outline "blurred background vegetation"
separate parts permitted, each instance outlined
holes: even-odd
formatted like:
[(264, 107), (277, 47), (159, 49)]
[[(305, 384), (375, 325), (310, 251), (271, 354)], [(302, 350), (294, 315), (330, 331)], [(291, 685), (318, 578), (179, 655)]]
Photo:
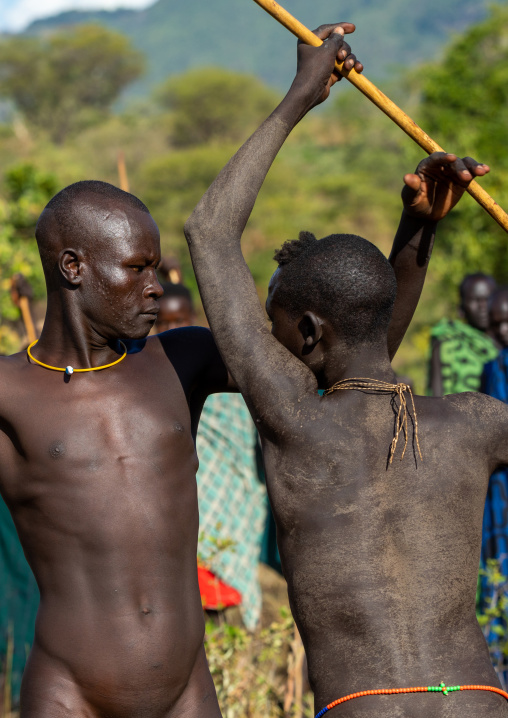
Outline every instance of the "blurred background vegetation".
[[(18, 313), (10, 301), (9, 283), (12, 273), (21, 271), (32, 281), (37, 299), (43, 308), (44, 287), (33, 236), (37, 215), (54, 192), (75, 180), (94, 178), (118, 184), (117, 153), (125, 154), (131, 190), (148, 205), (161, 230), (164, 253), (179, 256), (187, 283), (197, 292), (182, 231), (183, 223), (220, 168), (255, 127), (272, 110), (293, 77), (294, 39), (251, 1), (219, 0), (205, 4), (192, 0), (182, 3), (161, 0), (147, 10), (65, 14), (33, 24), (24, 34), (0, 38), (0, 353), (19, 350)], [(382, 4), (359, 0), (345, 19), (357, 22), (358, 30), (350, 41), (372, 79), (448, 150), (491, 164), (492, 172), (481, 184), (508, 209), (508, 3), (489, 6), (482, 0), (427, 0), (426, 4), (389, 0)], [(367, 100), (343, 80), (323, 109), (306, 118), (291, 136), (266, 181), (245, 236), (244, 249), (262, 298), (274, 266), (271, 258), (275, 249), (304, 228), (320, 236), (339, 231), (360, 233), (388, 253), (402, 207), (399, 198), (403, 174), (414, 169), (424, 153)], [(467, 196), (456, 212), (442, 224), (423, 299), (406, 340), (396, 359), (396, 369), (412, 378), (418, 391), (424, 391), (429, 326), (444, 315), (454, 315), (458, 283), (464, 274), (480, 270), (493, 273), (499, 283), (508, 283), (504, 232)], [(335, 18), (334, 2), (323, 0), (318, 7), (303, 0), (287, 0), (286, 7), (310, 26)]]

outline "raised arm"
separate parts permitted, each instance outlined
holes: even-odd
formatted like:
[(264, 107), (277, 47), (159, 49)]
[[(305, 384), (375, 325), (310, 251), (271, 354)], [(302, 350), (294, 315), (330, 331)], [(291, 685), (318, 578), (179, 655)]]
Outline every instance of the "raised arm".
[(431, 155), (420, 162), (414, 174), (405, 174), (402, 198), (404, 207), (400, 223), (393, 244), (390, 260), (396, 274), (398, 290), (392, 321), (389, 328), (388, 343), (390, 358), (394, 356), (409, 326), (420, 297), (432, 251), (438, 222), (445, 217), (458, 202), (474, 177), (482, 176), (489, 172), (489, 167), (468, 157), (461, 159), (455, 155), (439, 152)]
[(242, 392), (256, 418), (268, 425), (284, 424), (291, 420), (288, 400), (317, 388), (314, 375), (270, 334), (252, 277), (242, 255), (240, 240), (261, 186), (272, 163), (290, 132), (308, 111), (328, 97), (331, 86), (339, 79), (334, 72), (334, 59), (346, 60), (346, 66), (361, 71), (362, 67), (350, 53), (350, 48), (344, 41), (343, 35), (354, 31), (354, 26), (348, 23), (320, 27), (315, 33), (325, 42), (317, 49), (300, 43), (298, 47), (298, 64), (296, 77), (288, 93), (280, 105), (240, 149), (221, 172), (199, 203), (184, 227), (205, 310), (217, 344), (235, 381)]

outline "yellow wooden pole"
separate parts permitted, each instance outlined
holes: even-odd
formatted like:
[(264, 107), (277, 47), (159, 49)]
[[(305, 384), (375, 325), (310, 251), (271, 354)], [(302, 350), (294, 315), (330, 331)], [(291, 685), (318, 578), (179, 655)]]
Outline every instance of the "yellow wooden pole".
[(27, 335), (27, 338), (30, 344), (37, 339), (35, 328), (32, 318), (29, 305), (29, 301), (28, 297), (24, 296), (19, 296), (19, 305), (21, 312)]
[(121, 150), (118, 154), (118, 171), (120, 188), (125, 191), (129, 193), (130, 189), (125, 159), (124, 152)]
[[(354, 69), (348, 71), (344, 69), (344, 63), (336, 63), (336, 68), (341, 74), (399, 126), (410, 137), (429, 154), (444, 150), (417, 125), (414, 121), (362, 74), (357, 73)], [(322, 40), (282, 7), (274, 0), (253, 0), (303, 42), (316, 47), (322, 45)], [(508, 232), (508, 215), (495, 201), (477, 182), (473, 180), (466, 191), (493, 217), (503, 229)]]

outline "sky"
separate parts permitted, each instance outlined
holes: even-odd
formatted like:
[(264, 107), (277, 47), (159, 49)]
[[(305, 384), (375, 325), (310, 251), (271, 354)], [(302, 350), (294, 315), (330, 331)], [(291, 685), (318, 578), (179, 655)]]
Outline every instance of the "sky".
[(119, 7), (132, 8), (142, 8), (153, 4), (154, 0), (0, 0), (0, 32), (17, 32), (25, 28), (33, 20), (53, 15), (65, 10), (77, 10), (98, 9), (111, 10)]

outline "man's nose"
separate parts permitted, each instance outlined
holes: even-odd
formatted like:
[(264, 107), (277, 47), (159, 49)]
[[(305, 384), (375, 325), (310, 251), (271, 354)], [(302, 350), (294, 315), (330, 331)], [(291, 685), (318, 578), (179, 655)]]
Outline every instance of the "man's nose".
[(149, 282), (145, 288), (144, 293), (145, 297), (152, 297), (158, 299), (163, 295), (164, 291), (157, 277), (155, 270), (153, 270), (152, 275)]

